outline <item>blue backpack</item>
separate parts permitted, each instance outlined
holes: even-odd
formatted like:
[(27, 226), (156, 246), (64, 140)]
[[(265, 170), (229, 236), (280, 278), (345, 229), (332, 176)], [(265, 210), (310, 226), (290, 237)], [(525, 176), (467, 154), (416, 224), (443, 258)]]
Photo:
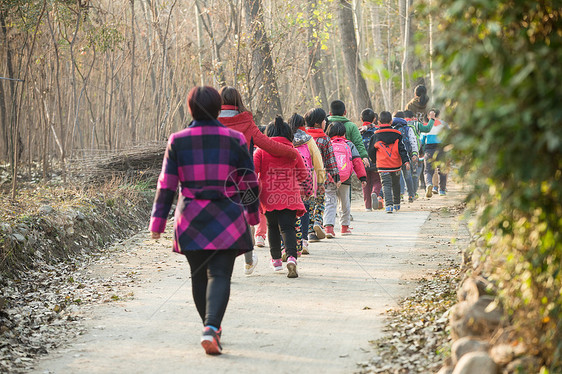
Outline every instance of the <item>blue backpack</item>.
[(401, 133), (402, 137), (402, 141), (404, 145), (408, 155), (410, 158), (412, 155), (412, 147), (410, 143), (409, 133), (410, 129), (408, 125), (407, 125), (405, 120), (404, 123), (398, 122), (394, 122), (393, 120), (393, 127)]

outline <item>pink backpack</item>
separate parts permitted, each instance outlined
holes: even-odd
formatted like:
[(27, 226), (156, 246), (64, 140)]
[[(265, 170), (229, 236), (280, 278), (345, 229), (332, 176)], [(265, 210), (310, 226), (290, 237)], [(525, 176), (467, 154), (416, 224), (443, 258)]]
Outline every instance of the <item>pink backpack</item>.
[(303, 160), (306, 168), (308, 172), (308, 175), (305, 181), (301, 183), (301, 187), (303, 194), (307, 198), (315, 194), (316, 186), (314, 179), (315, 174), (313, 165), (312, 156), (309, 149), (307, 144), (305, 143), (295, 148), (299, 152)]
[(353, 170), (352, 155), (350, 146), (347, 144), (347, 140), (343, 138), (335, 138), (331, 140), (331, 141), (339, 172), (340, 180), (343, 182), (347, 180), (351, 177)]

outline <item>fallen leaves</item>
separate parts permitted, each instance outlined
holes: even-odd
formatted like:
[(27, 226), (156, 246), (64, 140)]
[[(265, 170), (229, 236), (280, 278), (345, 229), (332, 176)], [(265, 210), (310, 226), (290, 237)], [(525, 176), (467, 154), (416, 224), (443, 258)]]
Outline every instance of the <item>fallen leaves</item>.
[(414, 293), (400, 303), (400, 308), (388, 311), (389, 317), (385, 330), (387, 336), (372, 342), (376, 349), (378, 355), (365, 362), (358, 364), (359, 372), (365, 374), (369, 373), (396, 374), (437, 372), (442, 364), (444, 353), (450, 351), (450, 338), (447, 330), (448, 320), (448, 312), (456, 300), (456, 291), (459, 281), (459, 269), (455, 268), (442, 268), (434, 273), (431, 279), (422, 279)]

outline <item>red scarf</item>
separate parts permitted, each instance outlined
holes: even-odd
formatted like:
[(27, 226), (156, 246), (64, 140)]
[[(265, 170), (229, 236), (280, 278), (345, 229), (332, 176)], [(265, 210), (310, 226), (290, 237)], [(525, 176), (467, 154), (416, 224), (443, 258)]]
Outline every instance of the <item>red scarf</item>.
[(238, 111), (238, 106), (230, 105), (222, 105), (221, 108), (221, 110), (234, 110)]
[(306, 128), (306, 133), (310, 135), (314, 138), (316, 139), (317, 138), (325, 137), (326, 135), (322, 129), (320, 128)]

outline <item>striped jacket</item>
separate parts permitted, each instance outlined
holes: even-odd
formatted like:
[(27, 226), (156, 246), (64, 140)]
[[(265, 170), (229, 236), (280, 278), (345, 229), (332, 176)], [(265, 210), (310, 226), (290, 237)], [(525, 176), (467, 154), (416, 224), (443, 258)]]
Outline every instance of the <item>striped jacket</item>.
[(238, 249), (240, 254), (252, 250), (253, 246), (249, 225), (256, 225), (259, 221), (258, 208), (259, 204), (258, 197), (259, 192), (257, 178), (244, 136), (239, 132), (226, 128), (218, 120), (193, 121), (189, 127), (170, 136), (157, 186), (150, 224), (150, 232), (163, 232), (179, 184), (181, 188), (175, 213), (174, 232), (174, 251)]
[(335, 183), (340, 181), (339, 173), (336, 159), (334, 154), (332, 145), (329, 137), (325, 134), (323, 130), (318, 128), (306, 128), (306, 133), (313, 137), (321, 153), (327, 175), (325, 180), (329, 181), (331, 176), (331, 180)]

